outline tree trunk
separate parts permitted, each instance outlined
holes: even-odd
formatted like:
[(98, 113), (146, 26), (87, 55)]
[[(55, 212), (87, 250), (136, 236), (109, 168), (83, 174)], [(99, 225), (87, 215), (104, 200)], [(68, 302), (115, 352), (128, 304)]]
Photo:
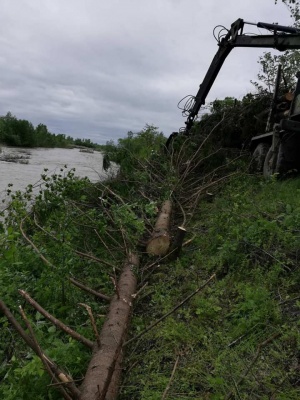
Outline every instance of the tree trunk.
[(163, 203), (161, 212), (158, 217), (155, 226), (152, 236), (147, 245), (146, 250), (148, 254), (163, 256), (167, 254), (170, 244), (170, 235), (169, 233), (170, 219), (172, 208), (172, 204), (170, 200), (167, 200)]
[(113, 297), (110, 306), (107, 318), (102, 328), (100, 336), (100, 345), (96, 349), (89, 364), (84, 380), (81, 387), (81, 395), (80, 400), (115, 400), (118, 394), (119, 383), (121, 372), (121, 366), (123, 355), (122, 346), (126, 336), (126, 332), (130, 317), (133, 297), (132, 296), (136, 290), (136, 279), (134, 273), (134, 269), (138, 268), (139, 262), (137, 255), (130, 255), (124, 266), (118, 282), (116, 293)]

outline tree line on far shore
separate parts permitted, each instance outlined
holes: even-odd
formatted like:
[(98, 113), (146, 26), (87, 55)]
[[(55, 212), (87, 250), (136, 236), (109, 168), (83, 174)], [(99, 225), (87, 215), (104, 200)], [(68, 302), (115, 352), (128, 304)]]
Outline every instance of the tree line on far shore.
[(92, 148), (96, 148), (98, 144), (92, 143), (90, 139), (75, 139), (70, 136), (66, 136), (65, 134), (56, 134), (49, 132), (47, 126), (41, 123), (35, 127), (34, 127), (32, 123), (24, 119), (19, 119), (10, 112), (9, 112), (4, 116), (0, 116), (0, 143), (10, 146), (31, 147), (57, 147), (66, 148), (76, 146), (82, 146)]

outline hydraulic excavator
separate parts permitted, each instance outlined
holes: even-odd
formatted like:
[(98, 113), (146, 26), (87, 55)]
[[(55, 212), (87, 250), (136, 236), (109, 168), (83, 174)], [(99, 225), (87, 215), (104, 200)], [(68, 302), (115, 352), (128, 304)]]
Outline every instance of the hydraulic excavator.
[[(296, 73), (298, 80), (294, 92), (286, 95), (283, 99), (278, 97), (279, 88), (282, 77), (282, 70), (279, 65), (276, 81), (265, 132), (252, 137), (250, 146), (253, 153), (253, 160), (257, 170), (263, 172), (266, 177), (276, 173), (283, 173), (293, 169), (300, 170), (300, 72)], [(196, 95), (191, 97), (184, 109), (184, 113), (187, 117), (184, 128), (171, 134), (166, 143), (167, 150), (176, 136), (181, 134), (189, 135), (202, 105), (204, 105), (207, 96), (225, 60), (233, 48), (239, 47), (264, 48), (272, 48), (281, 51), (296, 49), (300, 49), (300, 29), (292, 27), (260, 22), (256, 23), (246, 22), (242, 19), (238, 19), (231, 26), (229, 30), (222, 28), (226, 33), (218, 36), (218, 50), (213, 59)], [(245, 25), (253, 25), (270, 32), (265, 35), (249, 35), (243, 33)]]

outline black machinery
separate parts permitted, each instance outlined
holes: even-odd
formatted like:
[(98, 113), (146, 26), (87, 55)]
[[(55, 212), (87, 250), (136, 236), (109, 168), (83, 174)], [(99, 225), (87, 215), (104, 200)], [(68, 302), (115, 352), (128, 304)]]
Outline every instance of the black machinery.
[[(166, 144), (167, 150), (173, 140), (178, 134), (189, 135), (192, 127), (200, 109), (205, 103), (206, 98), (225, 60), (233, 48), (237, 47), (266, 48), (272, 48), (282, 51), (293, 49), (300, 49), (300, 30), (296, 28), (260, 22), (256, 23), (252, 23), (246, 22), (242, 19), (238, 19), (231, 26), (225, 35), (219, 38), (218, 43), (219, 48), (212, 61), (195, 97), (194, 96), (189, 100), (188, 105), (184, 110), (185, 115), (187, 115), (186, 126), (178, 132), (173, 132), (168, 139)], [(288, 105), (280, 120), (275, 123), (272, 127), (270, 126), (277, 108), (276, 106), (279, 102), (278, 95), (278, 90), (281, 77), (281, 68), (279, 67), (271, 106), (266, 129), (266, 133), (252, 137), (251, 143), (251, 147), (254, 151), (253, 156), (257, 168), (263, 170), (264, 174), (268, 176), (277, 172), (281, 173), (294, 168), (299, 169), (300, 165), (300, 93), (300, 83), (298, 82), (293, 96), (288, 96), (284, 100)], [(267, 30), (271, 33), (264, 35), (249, 35), (243, 34), (243, 29), (246, 24), (254, 25)]]

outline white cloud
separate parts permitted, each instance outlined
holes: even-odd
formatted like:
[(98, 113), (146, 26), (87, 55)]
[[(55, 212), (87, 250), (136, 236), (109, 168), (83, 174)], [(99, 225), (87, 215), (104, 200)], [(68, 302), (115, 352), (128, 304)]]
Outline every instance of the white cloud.
[[(282, 4), (274, 5), (274, 0), (243, 0), (212, 0), (208, 1), (192, 0), (112, 0), (108, 1), (100, 0), (22, 0), (18, 1), (2, 0), (1, 9), (0, 42), (0, 90), (1, 102), (0, 115), (10, 111), (20, 118), (25, 118), (36, 124), (43, 121), (52, 132), (69, 134), (75, 137), (88, 137), (99, 143), (125, 135), (128, 130), (140, 130), (148, 123), (152, 123), (168, 134), (182, 126), (184, 122), (176, 106), (179, 100), (187, 94), (195, 94), (217, 49), (212, 33), (214, 26), (220, 24), (227, 27), (239, 17), (252, 21), (278, 22), (282, 24), (290, 24), (288, 11)], [(262, 50), (235, 49), (227, 60), (207, 100), (229, 96), (239, 97), (251, 90), (250, 79), (255, 79), (258, 70), (257, 59)]]

